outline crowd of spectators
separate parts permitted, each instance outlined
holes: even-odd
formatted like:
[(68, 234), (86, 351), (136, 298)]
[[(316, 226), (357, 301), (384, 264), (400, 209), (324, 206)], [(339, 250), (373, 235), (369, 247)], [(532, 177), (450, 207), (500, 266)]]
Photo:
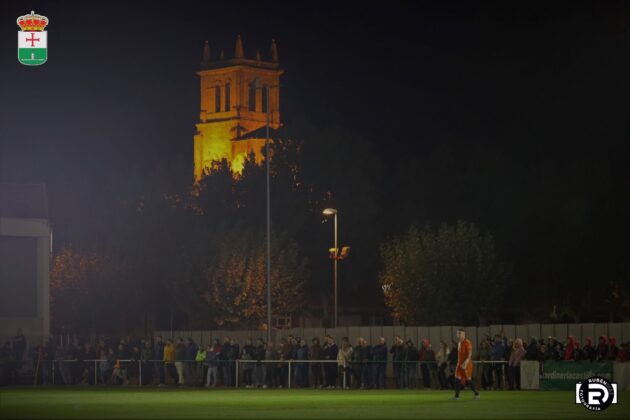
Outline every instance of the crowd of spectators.
[[(289, 335), (282, 338), (277, 346), (272, 342), (246, 340), (242, 345), (227, 337), (202, 347), (191, 338), (165, 339), (159, 335), (150, 340), (129, 336), (115, 340), (102, 336), (85, 343), (78, 339), (50, 339), (45, 343), (34, 347), (27, 353), (27, 340), (19, 330), (17, 335), (3, 345), (0, 354), (0, 379), (2, 384), (20, 384), (19, 372), (30, 361), (30, 381), (46, 384), (78, 385), (83, 384), (128, 385), (131, 381), (145, 385), (215, 386), (233, 387), (237, 385), (249, 388), (276, 388), (291, 387), (380, 389), (388, 387), (387, 368), (390, 362), (392, 380), (389, 385), (399, 388), (453, 388), (454, 372), (457, 361), (457, 343), (441, 341), (436, 352), (428, 339), (421, 340), (417, 345), (411, 340), (396, 336), (390, 346), (382, 336), (372, 344), (360, 336), (353, 344), (346, 336), (338, 343), (329, 334), (320, 342), (319, 338), (306, 339)], [(479, 344), (475, 357), (477, 370), (475, 375), (484, 389), (518, 389), (520, 382), (520, 364), (522, 360), (591, 362), (596, 361), (627, 361), (630, 357), (630, 342), (617, 347), (615, 338), (601, 336), (595, 345), (589, 336), (583, 345), (570, 336), (563, 342), (553, 337), (543, 340), (533, 337), (525, 344), (521, 338), (509, 339), (502, 333), (493, 337), (486, 335)]]
[[(621, 348), (617, 346), (617, 340), (613, 337), (600, 336), (595, 346), (591, 337), (586, 337), (583, 345), (571, 335), (563, 342), (555, 337), (549, 336), (546, 340), (531, 336), (529, 343), (524, 343), (520, 337), (510, 341), (503, 333), (491, 337), (488, 333), (480, 343), (477, 356), (478, 360), (485, 363), (480, 364), (481, 374), (481, 386), (485, 389), (502, 389), (506, 377), (508, 382), (507, 389), (520, 389), (520, 364), (522, 360), (527, 360), (543, 362), (550, 361), (582, 362), (611, 361), (625, 362), (630, 360), (630, 342), (622, 344)], [(508, 364), (493, 364), (492, 361), (506, 361)]]

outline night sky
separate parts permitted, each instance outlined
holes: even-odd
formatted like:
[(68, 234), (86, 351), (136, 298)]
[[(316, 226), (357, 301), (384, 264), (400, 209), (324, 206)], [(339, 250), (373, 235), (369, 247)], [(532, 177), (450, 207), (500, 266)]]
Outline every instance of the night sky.
[[(510, 157), (506, 165), (521, 165), (525, 177), (528, 161), (550, 157), (568, 164), (577, 155), (611, 156), (616, 169), (627, 156), (630, 128), (630, 2), (343, 2), (117, 2), (25, 2), (3, 1), (0, 7), (0, 182), (45, 182), (48, 186), (53, 224), (63, 225), (75, 217), (85, 217), (86, 205), (111, 175), (134, 176), (180, 159), (190, 166), (182, 176), (192, 178), (192, 142), (199, 111), (199, 65), (204, 39), (209, 41), (212, 57), (216, 59), (221, 49), (231, 58), (237, 33), (242, 36), (247, 58), (259, 50), (266, 58), (272, 37), (277, 41), (282, 69), (281, 113), (285, 125), (303, 119), (315, 125), (338, 126), (367, 139), (379, 153), (392, 180), (412, 156), (422, 156), (444, 141), (465, 147), (478, 143)], [(33, 10), (48, 17), (48, 63), (31, 69), (16, 61), (16, 18)]]

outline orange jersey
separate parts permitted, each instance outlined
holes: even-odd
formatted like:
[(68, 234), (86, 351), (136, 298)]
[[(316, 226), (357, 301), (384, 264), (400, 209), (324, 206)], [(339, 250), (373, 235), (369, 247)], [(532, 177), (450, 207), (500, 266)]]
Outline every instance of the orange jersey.
[[(467, 338), (462, 342), (458, 343), (458, 360), (456, 369), (455, 373), (455, 377), (459, 379), (464, 384), (472, 378), (472, 373), (473, 369), (472, 362), (472, 343)], [(465, 370), (460, 366), (470, 357), (471, 359), (467, 365)]]

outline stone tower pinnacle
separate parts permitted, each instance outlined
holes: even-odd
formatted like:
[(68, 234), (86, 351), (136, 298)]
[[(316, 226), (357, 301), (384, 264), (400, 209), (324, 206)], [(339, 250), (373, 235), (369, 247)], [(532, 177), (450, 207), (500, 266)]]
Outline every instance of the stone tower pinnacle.
[(279, 61), (277, 48), (276, 44), (275, 39), (272, 39), (271, 50), (270, 48), (271, 56), (271, 61), (275, 63), (276, 63)]
[(244, 53), (242, 40), (240, 35), (238, 35), (237, 38), (235, 47), (234, 58), (238, 59), (243, 58), (244, 58)]
[(204, 43), (202, 58), (202, 62), (204, 63), (208, 63), (210, 59), (210, 50), (208, 41), (207, 39)]

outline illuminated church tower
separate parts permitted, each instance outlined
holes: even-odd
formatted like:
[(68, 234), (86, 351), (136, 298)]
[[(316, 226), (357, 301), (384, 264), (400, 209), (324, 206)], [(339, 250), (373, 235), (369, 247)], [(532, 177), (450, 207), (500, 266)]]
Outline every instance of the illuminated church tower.
[(265, 130), (267, 114), (266, 104), (269, 103), (270, 129), (277, 130), (280, 126), (279, 99), (279, 79), (283, 71), (279, 66), (276, 44), (272, 39), (269, 61), (263, 61), (258, 51), (254, 60), (245, 58), (240, 34), (237, 39), (233, 58), (226, 59), (222, 51), (217, 61), (211, 58), (210, 50), (207, 40), (204, 45), (201, 71), (197, 73), (200, 77), (201, 99), (200, 122), (196, 124), (197, 133), (194, 137), (194, 176), (196, 181), (200, 180), (205, 170), (210, 168), (212, 161), (227, 159), (234, 173), (242, 172), (245, 157), (253, 151), (259, 164), (262, 160), (265, 141)]

